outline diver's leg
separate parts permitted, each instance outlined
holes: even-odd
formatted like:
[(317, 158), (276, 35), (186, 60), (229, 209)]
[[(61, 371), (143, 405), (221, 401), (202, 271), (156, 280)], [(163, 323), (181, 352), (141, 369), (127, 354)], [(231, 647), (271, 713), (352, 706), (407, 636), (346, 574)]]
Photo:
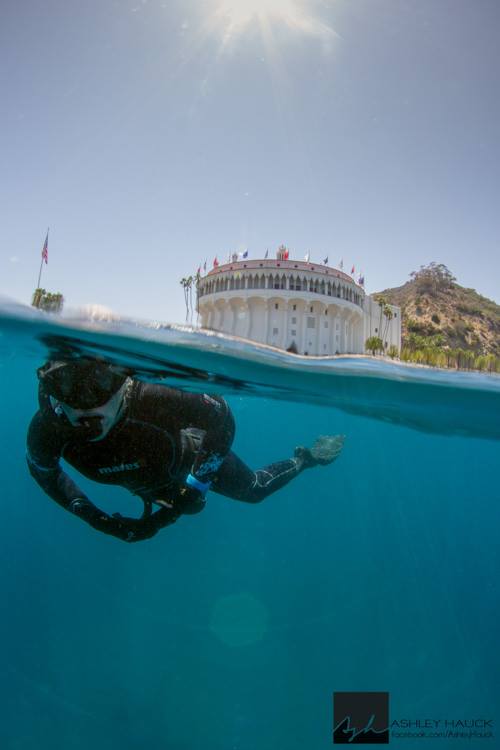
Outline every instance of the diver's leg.
[(269, 495), (285, 486), (305, 469), (318, 465), (326, 465), (333, 462), (341, 452), (345, 436), (322, 436), (317, 439), (311, 449), (300, 447), (295, 449), (295, 457), (274, 463), (253, 472), (235, 453), (230, 452), (224, 461), (212, 483), (212, 489), (216, 492), (241, 501), (252, 503), (260, 502)]
[(302, 471), (302, 463), (300, 459), (293, 458), (277, 462), (256, 471), (251, 470), (236, 454), (231, 451), (224, 461), (212, 483), (211, 490), (234, 499), (251, 503), (259, 502), (269, 495), (287, 484)]

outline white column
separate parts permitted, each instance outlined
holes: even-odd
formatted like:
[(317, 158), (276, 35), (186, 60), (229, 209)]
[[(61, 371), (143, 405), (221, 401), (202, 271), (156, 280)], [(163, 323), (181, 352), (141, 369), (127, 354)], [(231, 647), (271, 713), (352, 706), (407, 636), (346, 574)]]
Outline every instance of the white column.
[(290, 315), (291, 306), (289, 302), (285, 300), (283, 304), (284, 306), (282, 320), (283, 329), (281, 339), (281, 348), (286, 349), (288, 336)]
[[(269, 300), (265, 300), (265, 313), (264, 336), (264, 343), (269, 344)], [(267, 284), (267, 280), (266, 278), (266, 282)]]
[(213, 316), (213, 326), (216, 330), (223, 331), (223, 326), (224, 318), (223, 307), (219, 304), (214, 305)]
[(251, 308), (249, 304), (249, 300), (245, 300), (246, 319), (245, 334), (245, 338), (250, 338), (250, 334), (252, 319), (252, 312)]
[(358, 315), (355, 315), (353, 322), (353, 353), (357, 354), (361, 352), (359, 352), (359, 326), (360, 324)]
[(234, 328), (234, 314), (233, 309), (229, 300), (225, 305), (224, 310), (224, 331), (230, 334), (233, 334)]
[(337, 317), (335, 314), (335, 308), (331, 308), (330, 313), (330, 335), (328, 339), (329, 342), (328, 347), (328, 354), (335, 354), (335, 333), (336, 333), (335, 329)]
[(354, 316), (351, 312), (348, 317), (348, 332), (347, 336), (348, 346), (348, 352), (353, 354), (354, 350)]
[(302, 312), (301, 318), (299, 319), (300, 325), (300, 336), (301, 342), (300, 353), (304, 354), (307, 348), (307, 338), (306, 340), (307, 332), (306, 325), (307, 321), (308, 311), (307, 300), (303, 307)]
[(340, 323), (340, 341), (339, 352), (342, 354), (346, 352), (346, 347), (345, 324), (345, 317), (344, 312), (345, 311), (341, 310), (339, 315)]

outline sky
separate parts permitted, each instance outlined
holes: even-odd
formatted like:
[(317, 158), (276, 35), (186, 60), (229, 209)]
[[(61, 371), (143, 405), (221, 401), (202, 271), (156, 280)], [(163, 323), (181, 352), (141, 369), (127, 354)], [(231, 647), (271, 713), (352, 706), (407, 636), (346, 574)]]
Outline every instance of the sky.
[(462, 284), (500, 302), (500, 98), (497, 91), (500, 77), (499, 0), (144, 0), (2, 0), (0, 11), (0, 86), (2, 106), (0, 149), (0, 209), (3, 241), (0, 256), (0, 292), (29, 305), (37, 281), (44, 238), (49, 225), (49, 263), (43, 267), (42, 287), (63, 293), (69, 308), (98, 303), (126, 316), (182, 323), (185, 313), (181, 280), (206, 262), (246, 249), (255, 260), (285, 244), (293, 258), (340, 263), (364, 273), (368, 293), (403, 284), (420, 265), (434, 261), (446, 264)]

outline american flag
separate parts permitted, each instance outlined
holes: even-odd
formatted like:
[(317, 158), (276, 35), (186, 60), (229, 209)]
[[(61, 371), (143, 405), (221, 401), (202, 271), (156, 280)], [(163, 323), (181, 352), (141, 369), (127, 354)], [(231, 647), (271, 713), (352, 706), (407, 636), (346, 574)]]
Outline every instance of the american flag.
[(47, 233), (41, 254), (42, 260), (44, 260), (47, 265), (48, 261), (48, 230)]

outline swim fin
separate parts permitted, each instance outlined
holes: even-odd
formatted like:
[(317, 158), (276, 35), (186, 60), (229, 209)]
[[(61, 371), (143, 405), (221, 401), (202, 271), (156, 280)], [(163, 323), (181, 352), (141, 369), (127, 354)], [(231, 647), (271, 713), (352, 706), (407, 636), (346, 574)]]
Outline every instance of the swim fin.
[(342, 450), (345, 439), (345, 435), (336, 435), (332, 436), (319, 436), (315, 441), (312, 448), (297, 447), (294, 454), (296, 458), (302, 459), (302, 468), (310, 468), (319, 465), (327, 465), (333, 462), (338, 457)]

